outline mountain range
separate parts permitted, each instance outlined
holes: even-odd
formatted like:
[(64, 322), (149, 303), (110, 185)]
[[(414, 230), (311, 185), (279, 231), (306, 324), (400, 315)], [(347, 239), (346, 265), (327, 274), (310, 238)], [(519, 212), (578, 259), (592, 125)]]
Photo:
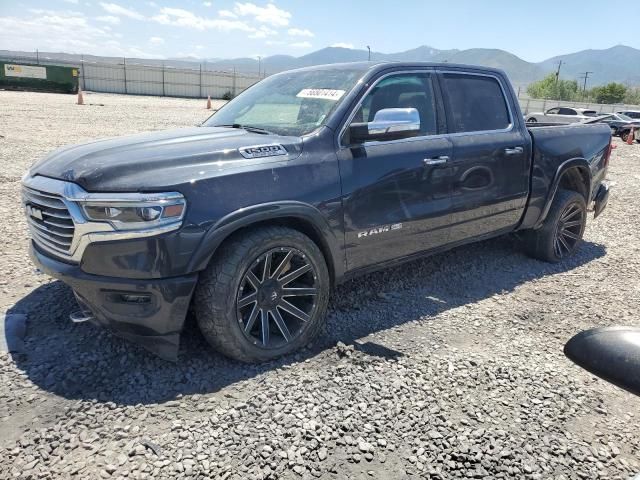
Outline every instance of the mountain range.
[[(557, 69), (558, 63), (562, 61), (560, 78), (572, 80), (577, 79), (586, 72), (591, 72), (589, 78), (589, 87), (616, 81), (631, 86), (640, 86), (640, 50), (628, 46), (618, 45), (607, 49), (597, 50), (591, 49), (554, 57), (537, 63), (528, 62), (505, 50), (484, 48), (439, 50), (428, 46), (422, 46), (406, 51), (388, 54), (371, 51), (371, 61), (416, 61), (473, 64), (500, 68), (506, 71), (515, 86), (523, 86), (540, 79)], [(337, 47), (329, 47), (298, 57), (286, 55), (277, 55), (260, 58), (240, 58), (230, 59), (212, 58), (126, 59), (127, 63), (142, 63), (150, 65), (164, 65), (177, 68), (199, 68), (199, 63), (206, 70), (235, 70), (242, 73), (258, 73), (259, 67), (262, 74), (270, 74), (290, 69), (323, 64), (363, 61), (368, 59), (369, 51)], [(40, 59), (74, 61), (98, 61), (112, 63), (123, 63), (123, 58), (40, 52)], [(0, 56), (33, 56), (33, 52), (16, 52), (0, 50)]]

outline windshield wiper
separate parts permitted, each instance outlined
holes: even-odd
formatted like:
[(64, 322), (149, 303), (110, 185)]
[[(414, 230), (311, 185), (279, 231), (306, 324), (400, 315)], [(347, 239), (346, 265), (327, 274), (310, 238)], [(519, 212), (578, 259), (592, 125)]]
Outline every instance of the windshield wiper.
[(225, 127), (230, 128), (243, 129), (250, 132), (255, 133), (267, 135), (273, 135), (274, 133), (264, 129), (257, 127), (248, 125), (244, 125), (236, 123), (232, 124), (220, 125), (215, 125), (215, 127)]

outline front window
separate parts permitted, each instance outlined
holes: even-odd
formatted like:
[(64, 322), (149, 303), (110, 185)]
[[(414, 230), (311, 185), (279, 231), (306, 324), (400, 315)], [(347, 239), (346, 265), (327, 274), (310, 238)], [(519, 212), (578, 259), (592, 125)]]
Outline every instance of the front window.
[(363, 69), (341, 69), (308, 70), (287, 72), (271, 76), (247, 90), (224, 106), (204, 123), (204, 127), (227, 126), (236, 126), (260, 128), (274, 134), (301, 136), (309, 133), (321, 126), (337, 106), (355, 85), (365, 72)]
[(584, 116), (592, 117), (596, 117), (598, 115), (596, 110), (584, 110), (583, 113)]
[(623, 114), (617, 114), (618, 119), (625, 121), (633, 121), (634, 119), (627, 115)]

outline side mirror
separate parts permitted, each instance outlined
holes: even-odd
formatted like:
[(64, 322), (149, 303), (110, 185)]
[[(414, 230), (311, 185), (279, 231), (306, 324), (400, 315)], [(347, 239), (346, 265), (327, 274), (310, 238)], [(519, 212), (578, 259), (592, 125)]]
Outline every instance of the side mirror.
[(576, 335), (568, 341), (564, 348), (565, 355), (576, 364), (597, 376), (636, 395), (640, 395), (640, 327), (607, 327), (588, 330)]
[(380, 110), (376, 113), (373, 122), (363, 123), (352, 123), (349, 128), (350, 139), (351, 143), (361, 143), (365, 141), (376, 140), (392, 140), (406, 138), (418, 135), (421, 127), (419, 112), (414, 108), (389, 108)]

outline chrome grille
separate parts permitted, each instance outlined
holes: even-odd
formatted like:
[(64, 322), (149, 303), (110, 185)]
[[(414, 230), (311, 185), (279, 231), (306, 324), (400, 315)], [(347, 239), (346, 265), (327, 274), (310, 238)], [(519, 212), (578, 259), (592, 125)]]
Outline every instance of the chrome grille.
[(54, 193), (46, 192), (23, 186), (23, 200), (26, 210), (28, 224), (34, 241), (49, 248), (69, 255), (75, 231), (75, 225), (68, 209), (61, 196)]

